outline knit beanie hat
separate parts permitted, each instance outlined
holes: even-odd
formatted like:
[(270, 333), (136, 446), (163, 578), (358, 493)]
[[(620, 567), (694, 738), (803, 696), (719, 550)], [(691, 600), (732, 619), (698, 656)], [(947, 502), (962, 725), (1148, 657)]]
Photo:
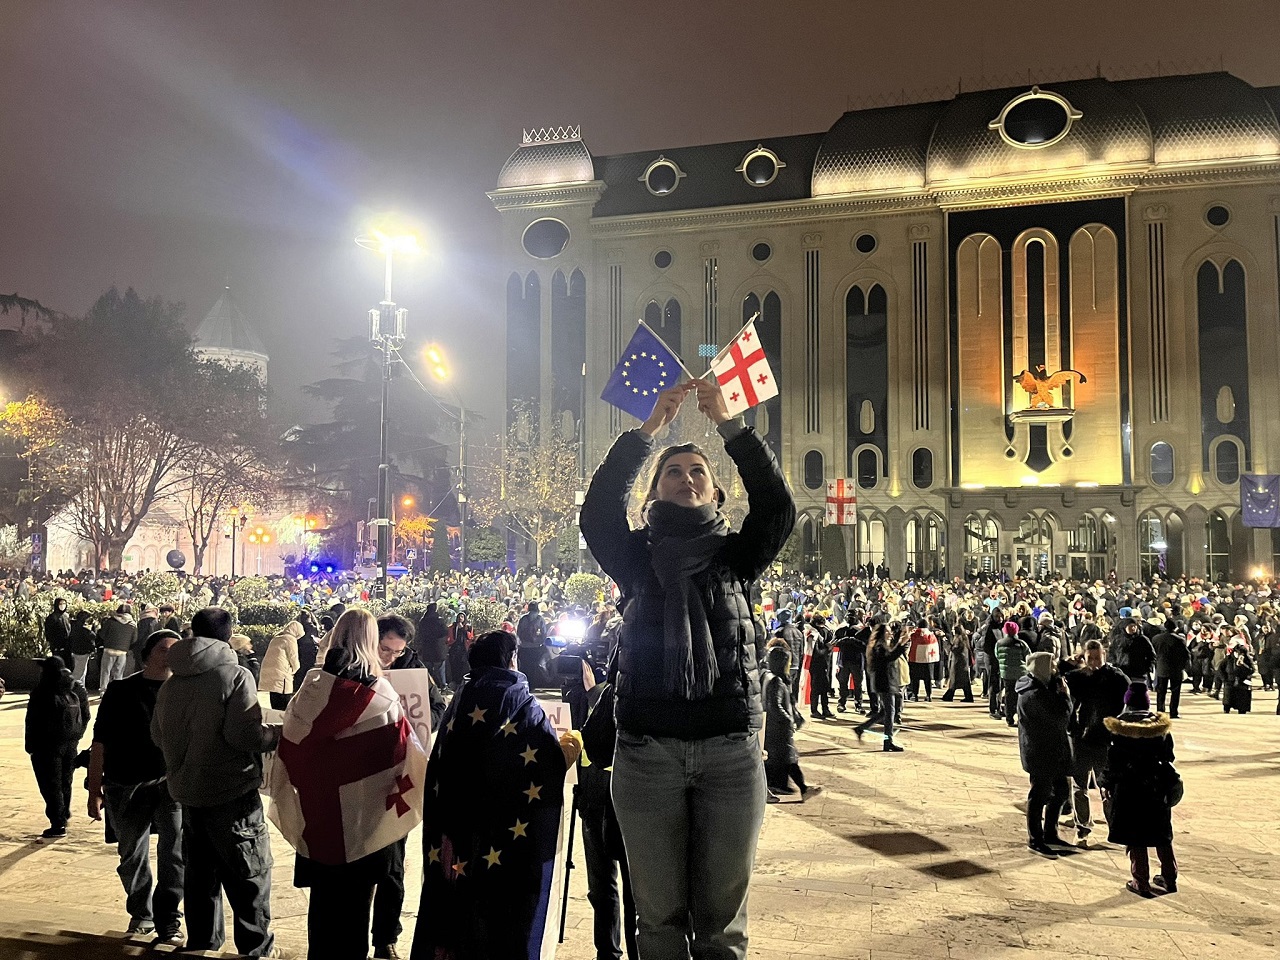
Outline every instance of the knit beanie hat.
[(1054, 659), (1053, 654), (1046, 652), (1038, 652), (1032, 654), (1027, 658), (1026, 665), (1027, 672), (1036, 680), (1043, 684), (1047, 684), (1053, 676)]
[(1145, 682), (1135, 681), (1130, 684), (1123, 699), (1127, 708), (1132, 711), (1150, 711), (1150, 705), (1149, 692)]
[(1020, 628), (1017, 622), (1011, 620), (1006, 621), (1002, 629), (1005, 634), (1012, 636), (1016, 636), (1019, 632)]

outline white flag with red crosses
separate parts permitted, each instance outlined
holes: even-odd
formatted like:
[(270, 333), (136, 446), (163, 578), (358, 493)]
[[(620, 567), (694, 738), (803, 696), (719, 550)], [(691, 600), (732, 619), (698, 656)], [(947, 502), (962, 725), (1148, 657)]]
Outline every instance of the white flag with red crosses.
[(825, 521), (826, 525), (855, 525), (857, 521), (857, 500), (854, 480), (848, 477), (826, 481), (826, 506)]
[(735, 416), (752, 407), (779, 394), (779, 388), (757, 334), (754, 320), (750, 320), (734, 339), (711, 363), (711, 369), (721, 387), (729, 414)]

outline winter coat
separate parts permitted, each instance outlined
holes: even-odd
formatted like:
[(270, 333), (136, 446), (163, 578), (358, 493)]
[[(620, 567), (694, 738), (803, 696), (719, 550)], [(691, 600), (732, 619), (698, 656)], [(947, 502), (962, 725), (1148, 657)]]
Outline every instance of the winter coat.
[(1033, 778), (1056, 779), (1070, 775), (1072, 767), (1072, 749), (1068, 729), (1071, 710), (1071, 701), (1066, 687), (1060, 678), (1051, 678), (1049, 685), (1043, 683), (1027, 673), (1016, 682), (1019, 746), (1022, 768)]
[(813, 645), (810, 656), (810, 668), (811, 688), (815, 694), (825, 691), (829, 691), (832, 685), (832, 653), (827, 634), (823, 631), (815, 629)]
[(56, 654), (69, 649), (72, 630), (71, 619), (65, 608), (60, 611), (55, 608), (46, 618), (44, 624), (45, 640), (50, 650)]
[(52, 666), (46, 666), (40, 680), (30, 694), (25, 721), (25, 749), (28, 754), (51, 753), (76, 747), (88, 725), (90, 713), (87, 693), (83, 685), (73, 680), (70, 670), (63, 666), (54, 672)]
[(448, 657), (448, 628), (435, 608), (429, 607), (420, 620), (417, 629), (416, 640), (423, 660), (429, 663), (443, 663)]
[(98, 635), (100, 643), (104, 650), (127, 652), (133, 647), (137, 639), (137, 628), (132, 618), (127, 615), (113, 615), (102, 622)]
[(1119, 717), (1107, 718), (1106, 727), (1112, 738), (1106, 768), (1103, 772), (1100, 785), (1111, 793), (1108, 810), (1109, 842), (1126, 846), (1151, 847), (1172, 842), (1171, 806), (1168, 801), (1168, 789), (1174, 753), (1170, 718), (1165, 714), (1124, 712)]
[(262, 780), (262, 753), (276, 747), (281, 728), (264, 725), (251, 672), (240, 666), (237, 656), (228, 643), (200, 636), (175, 643), (169, 650), (169, 664), (173, 674), (161, 687), (151, 725), (151, 737), (164, 753), (170, 793), (177, 802), (194, 807), (218, 806), (257, 790)]
[(995, 658), (999, 665), (1000, 675), (1003, 682), (1017, 681), (1025, 675), (1025, 663), (1031, 652), (1029, 645), (1019, 637), (1009, 634), (1003, 634), (995, 647)]
[(259, 691), (289, 694), (294, 691), (294, 678), (301, 666), (299, 656), (299, 639), (303, 636), (304, 630), (303, 625), (295, 620), (288, 624), (270, 640), (263, 657), (258, 678), (258, 687)]
[(803, 718), (798, 715), (791, 694), (789, 675), (788, 654), (786, 648), (777, 647), (770, 650), (767, 656), (768, 672), (765, 677), (764, 700), (766, 717), (764, 741), (764, 748), (767, 754), (766, 769), (770, 782), (780, 784), (786, 781), (789, 765), (800, 762), (794, 739), (795, 730), (803, 723)]
[(70, 643), (72, 654), (84, 656), (92, 655), (99, 646), (98, 636), (88, 625), (88, 613), (77, 614), (72, 629)]
[(1130, 678), (1137, 679), (1145, 678), (1155, 665), (1156, 657), (1154, 648), (1151, 642), (1141, 631), (1131, 634), (1122, 628), (1118, 634), (1113, 635), (1109, 651), (1108, 659)]
[(1071, 696), (1073, 705), (1070, 729), (1071, 735), (1080, 742), (1092, 747), (1105, 747), (1110, 740), (1104, 721), (1119, 715), (1124, 709), (1124, 697), (1129, 685), (1129, 679), (1112, 664), (1104, 663), (1099, 669), (1092, 672), (1082, 668), (1069, 671), (1063, 676)]
[(788, 621), (779, 628), (776, 635), (787, 642), (791, 657), (791, 669), (794, 673), (802, 668), (805, 650), (805, 642), (803, 633), (795, 624)]
[(1242, 650), (1237, 650), (1227, 657), (1219, 667), (1218, 672), (1222, 679), (1222, 702), (1225, 709), (1246, 710), (1250, 708), (1251, 695), (1246, 692), (1250, 687), (1250, 679), (1254, 676), (1255, 670), (1252, 658)]
[(1190, 653), (1184, 638), (1166, 631), (1157, 634), (1152, 643), (1155, 660), (1155, 672), (1157, 677), (1165, 677), (1180, 681), (1190, 662)]
[(951, 681), (953, 686), (962, 686), (970, 682), (971, 668), (971, 650), (968, 638), (962, 631), (958, 631), (953, 639), (949, 652)]
[(848, 671), (854, 677), (862, 677), (865, 671), (866, 645), (870, 635), (870, 629), (866, 627), (857, 628), (847, 625), (836, 633), (836, 648), (839, 654), (839, 669)]
[(664, 680), (664, 592), (652, 568), (647, 529), (631, 530), (626, 516), (633, 485), (655, 442), (636, 429), (621, 435), (595, 473), (581, 510), (581, 530), (595, 559), (620, 587), (624, 620), (618, 649), (617, 724), (620, 732), (695, 739), (759, 730), (763, 720), (756, 634), (750, 603), (750, 585), (772, 563), (795, 525), (796, 507), (785, 479), (770, 449), (751, 427), (739, 427), (740, 420), (720, 425), (727, 455), (735, 462), (751, 508), (738, 531), (728, 533), (704, 570), (693, 577), (692, 590), (702, 598), (719, 673), (708, 696), (698, 701), (669, 696)]
[(904, 638), (897, 645), (886, 648), (878, 644), (871, 645), (868, 649), (868, 668), (867, 673), (869, 689), (879, 695), (893, 696), (900, 692), (903, 683), (897, 661), (907, 653), (908, 645)]

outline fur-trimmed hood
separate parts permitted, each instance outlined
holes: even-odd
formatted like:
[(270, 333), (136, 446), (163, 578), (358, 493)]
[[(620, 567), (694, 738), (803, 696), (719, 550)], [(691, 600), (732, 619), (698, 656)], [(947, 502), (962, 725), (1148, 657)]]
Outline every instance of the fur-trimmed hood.
[(1164, 713), (1153, 714), (1149, 712), (1135, 713), (1126, 712), (1117, 717), (1105, 717), (1104, 724), (1112, 735), (1133, 738), (1159, 738), (1168, 735), (1172, 726), (1170, 716)]

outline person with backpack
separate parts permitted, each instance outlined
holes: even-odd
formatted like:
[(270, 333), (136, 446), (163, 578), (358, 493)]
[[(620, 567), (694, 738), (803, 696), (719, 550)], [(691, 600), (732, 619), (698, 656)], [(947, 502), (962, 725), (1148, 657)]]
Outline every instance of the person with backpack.
[(79, 742), (89, 722), (88, 695), (83, 685), (75, 681), (60, 657), (51, 656), (44, 659), (40, 680), (30, 694), (25, 721), (25, 749), (30, 756), (34, 775), (45, 803), (45, 812), (51, 826), (42, 833), (44, 840), (66, 837), (72, 790), (72, 779)]

